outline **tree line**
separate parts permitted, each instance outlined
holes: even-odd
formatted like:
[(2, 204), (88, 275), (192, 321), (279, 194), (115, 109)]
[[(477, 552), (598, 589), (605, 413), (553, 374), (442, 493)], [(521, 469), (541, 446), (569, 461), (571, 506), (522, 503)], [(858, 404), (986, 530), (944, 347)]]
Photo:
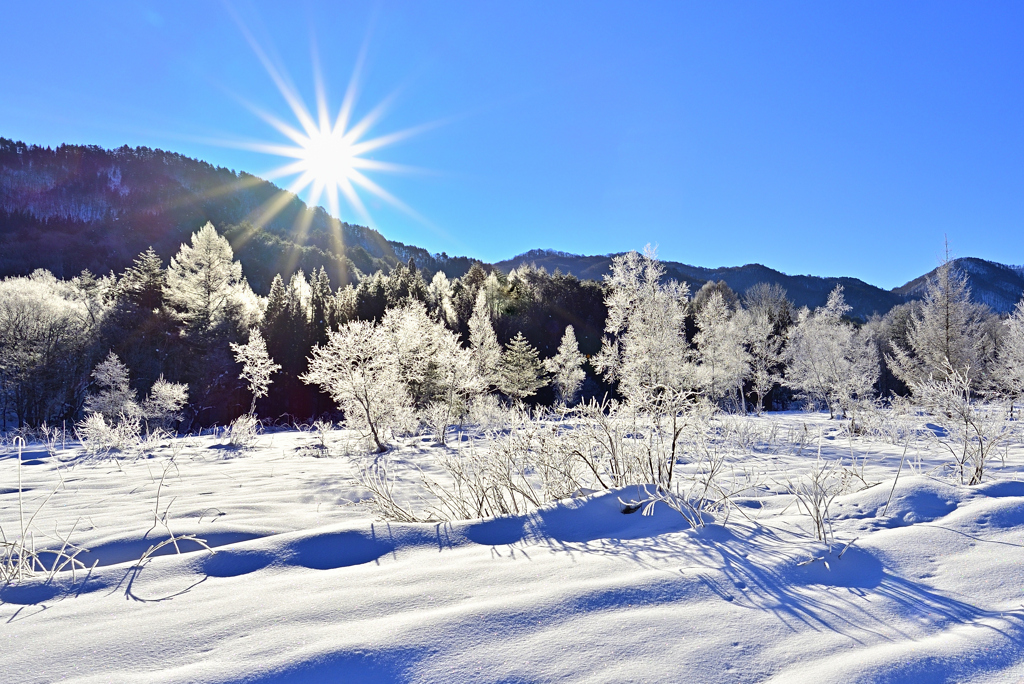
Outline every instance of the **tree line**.
[[(838, 416), (854, 417), (861, 402), (926, 391), (926, 383), (964, 377), (970, 393), (1017, 398), (1024, 387), (1024, 303), (1004, 320), (972, 301), (965, 277), (948, 262), (938, 269), (922, 301), (905, 304), (861, 324), (849, 320), (841, 286), (817, 310), (796, 309), (779, 286), (761, 283), (738, 295), (721, 282), (710, 282), (692, 294), (685, 283), (668, 280), (654, 253), (616, 256), (610, 275), (601, 283), (524, 266), (505, 274), (477, 263), (458, 279), (438, 272), (427, 281), (413, 260), (334, 290), (325, 270), (274, 277), (266, 298), (253, 293), (226, 238), (208, 223), (165, 265), (151, 248), (120, 274), (97, 276), (87, 272), (63, 281), (46, 271), (0, 280), (0, 415), (4, 428), (77, 423), (91, 415), (117, 419), (97, 397), (116, 391), (136, 408), (137, 417), (185, 431), (247, 415), (268, 420), (301, 421), (325, 414), (366, 430), (381, 449), (394, 428), (426, 423), (443, 438), (445, 429), (494, 401), (571, 405), (584, 399), (618, 397), (670, 407), (700, 397), (730, 410), (758, 412), (808, 403)], [(258, 398), (256, 385), (241, 378), (258, 342), (274, 371)]]

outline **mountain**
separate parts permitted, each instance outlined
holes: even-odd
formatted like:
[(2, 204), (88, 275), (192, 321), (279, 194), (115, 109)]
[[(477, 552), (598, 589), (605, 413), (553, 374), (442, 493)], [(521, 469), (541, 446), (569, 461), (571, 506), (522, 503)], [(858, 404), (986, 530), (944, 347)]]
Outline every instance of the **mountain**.
[[(874, 313), (883, 314), (893, 307), (906, 301), (903, 294), (876, 287), (855, 278), (831, 278), (806, 275), (791, 276), (758, 264), (751, 264), (736, 267), (706, 268), (693, 266), (671, 261), (665, 261), (666, 276), (689, 284), (692, 293), (697, 291), (705, 282), (722, 280), (734, 291), (741, 295), (753, 285), (763, 282), (778, 284), (786, 290), (790, 299), (798, 306), (818, 307), (826, 303), (828, 295), (838, 284), (843, 285), (847, 303), (852, 307), (851, 316), (865, 320)], [(582, 278), (599, 279), (609, 272), (614, 254), (599, 256), (584, 256), (549, 250), (533, 250), (508, 260), (498, 262), (495, 266), (505, 272), (524, 264), (542, 267), (551, 272), (556, 270)]]
[[(323, 265), (336, 287), (412, 259), (428, 279), (439, 270), (454, 278), (465, 274), (476, 259), (429, 253), (421, 248), (389, 240), (375, 230), (338, 221), (319, 208), (310, 209), (294, 195), (256, 177), (169, 152), (143, 147), (107, 150), (94, 146), (62, 145), (54, 150), (0, 138), (0, 277), (25, 274), (42, 267), (65, 279), (88, 269), (97, 274), (124, 270), (139, 253), (152, 246), (166, 263), (198, 228), (210, 220), (229, 240), (253, 289), (265, 295), (276, 272), (287, 278), (299, 268), (308, 273)], [(893, 290), (884, 290), (857, 279), (788, 275), (758, 264), (710, 269), (665, 261), (667, 276), (688, 283), (694, 292), (706, 282), (723, 280), (739, 295), (758, 282), (778, 283), (798, 306), (820, 307), (837, 284), (842, 284), (853, 316), (863, 319), (923, 295), (925, 284), (934, 271)], [(973, 258), (960, 258), (954, 263), (968, 275), (974, 299), (1002, 314), (1011, 311), (1024, 292), (1024, 269)], [(585, 256), (549, 250), (534, 250), (493, 265), (505, 273), (522, 264), (530, 264), (598, 281), (609, 271), (613, 255)]]
[(387, 240), (376, 230), (335, 220), (319, 207), (311, 210), (294, 195), (252, 175), (218, 167), (174, 153), (142, 147), (107, 150), (94, 146), (63, 145), (53, 150), (0, 138), (0, 277), (24, 274), (43, 267), (66, 279), (88, 269), (98, 274), (125, 269), (139, 253), (152, 246), (166, 263), (193, 232), (209, 221), (228, 237), (253, 289), (266, 295), (273, 276), (280, 272), (286, 278), (299, 268), (308, 272), (325, 266), (335, 286), (357, 281), (362, 275), (390, 268), (411, 258), (429, 275), (441, 269), (453, 277), (465, 273), (474, 260), (430, 254), (421, 248)]
[[(1006, 265), (977, 258), (966, 257), (953, 260), (953, 265), (967, 275), (968, 283), (971, 289), (972, 299), (977, 302), (986, 304), (995, 312), (1002, 314), (1011, 312), (1024, 295), (1024, 267)], [(933, 278), (937, 271), (933, 270), (892, 291), (910, 299), (922, 298), (929, 278)]]

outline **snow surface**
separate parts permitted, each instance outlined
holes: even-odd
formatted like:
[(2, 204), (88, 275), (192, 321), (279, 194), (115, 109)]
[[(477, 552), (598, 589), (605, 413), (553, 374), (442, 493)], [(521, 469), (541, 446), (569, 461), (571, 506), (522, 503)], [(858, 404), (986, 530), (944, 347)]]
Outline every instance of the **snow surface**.
[[(904, 445), (848, 435), (837, 422), (813, 413), (742, 418), (752, 438), (729, 461), (757, 486), (727, 517), (691, 530), (679, 514), (659, 505), (651, 516), (621, 513), (627, 490), (561, 501), (522, 517), (448, 523), (396, 524), (374, 520), (356, 476), (360, 458), (348, 433), (332, 431), (326, 456), (314, 446), (315, 435), (298, 431), (266, 433), (252, 450), (231, 450), (218, 435), (177, 439), (147, 458), (96, 459), (69, 448), (52, 455), (36, 445), (23, 455), (24, 507), (30, 513), (64, 480), (34, 521), (36, 530), (71, 535), (98, 567), (76, 581), (66, 571), (50, 582), (32, 580), (0, 589), (0, 642), (3, 646), (3, 681), (34, 682), (549, 682), (1014, 682), (1024, 680), (1024, 451), (1019, 439), (1001, 452), (982, 486), (958, 486), (942, 472), (942, 453), (926, 440), (912, 442), (894, 489)], [(832, 503), (835, 546), (814, 541), (810, 518), (800, 512), (784, 484), (814, 463), (820, 433), (823, 455), (841, 458), (865, 480)], [(404, 439), (390, 456), (397, 468), (399, 494), (422, 495), (417, 467), (429, 471), (441, 447), (423, 436)], [(9, 539), (18, 526), (17, 454), (9, 449), (0, 454), (0, 525)], [(217, 550), (212, 554), (193, 545), (135, 566), (145, 548), (167, 538), (167, 526), (153, 518), (158, 506), (174, 534), (198, 534)], [(801, 433), (814, 435), (813, 449), (792, 448)]]

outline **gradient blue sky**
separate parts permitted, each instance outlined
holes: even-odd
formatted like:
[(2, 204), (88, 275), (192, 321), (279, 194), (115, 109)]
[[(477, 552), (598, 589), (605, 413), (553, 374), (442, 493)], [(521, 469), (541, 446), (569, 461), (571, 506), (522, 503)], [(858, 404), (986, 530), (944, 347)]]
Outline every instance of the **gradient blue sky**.
[[(658, 244), (662, 257), (709, 267), (759, 262), (789, 273), (854, 276), (885, 287), (896, 286), (936, 266), (947, 234), (954, 254), (1024, 264), (1024, 4), (1019, 2), (673, 3), (532, 2), (77, 3), (7, 3), (0, 18), (0, 136), (42, 145), (70, 143), (159, 147), (258, 175), (282, 163), (274, 157), (212, 144), (210, 140), (285, 140), (241, 103), (245, 99), (291, 121), (288, 108), (231, 14), (235, 14), (312, 103), (314, 43), (333, 109), (339, 105), (362, 45), (368, 45), (357, 116), (397, 90), (397, 98), (372, 132), (385, 133), (433, 121), (442, 125), (381, 151), (376, 158), (428, 169), (411, 175), (376, 174), (372, 177), (426, 219), (419, 220), (366, 196), (375, 227), (390, 239), (494, 262), (538, 246), (594, 255)], [(344, 207), (341, 218), (358, 222)]]

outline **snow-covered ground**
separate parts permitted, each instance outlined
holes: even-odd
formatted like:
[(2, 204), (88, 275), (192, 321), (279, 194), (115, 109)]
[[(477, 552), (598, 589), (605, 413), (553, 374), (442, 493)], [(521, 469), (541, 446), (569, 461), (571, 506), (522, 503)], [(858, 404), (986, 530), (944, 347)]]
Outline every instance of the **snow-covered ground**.
[[(56, 489), (32, 522), (37, 548), (68, 532), (92, 571), (15, 583), (0, 590), (1, 680), (15, 682), (313, 682), (317, 681), (500, 682), (592, 681), (607, 682), (1015, 682), (1024, 680), (1024, 452), (1019, 433), (998, 453), (982, 485), (960, 486), (943, 471), (942, 448), (922, 436), (896, 445), (877, 437), (850, 437), (839, 422), (818, 414), (794, 413), (729, 419), (745, 436), (728, 456), (730, 477), (746, 478), (756, 487), (716, 522), (692, 530), (678, 513), (658, 504), (650, 516), (620, 512), (631, 491), (608, 492), (554, 503), (526, 516), (477, 521), (401, 524), (374, 520), (358, 478), (359, 456), (350, 433), (329, 432), (326, 456), (313, 432), (285, 431), (264, 434), (252, 450), (233, 450), (217, 435), (177, 439), (147, 457), (89, 459), (70, 446), (53, 454), (34, 444), (23, 453), (23, 502), (26, 518)], [(815, 466), (820, 444), (823, 457), (845, 459), (849, 488), (831, 504), (834, 546), (815, 541), (811, 519), (786, 490)], [(398, 498), (424, 496), (418, 469), (431, 472), (442, 448), (427, 436), (404, 438), (391, 454)], [(0, 454), (0, 526), (9, 540), (19, 530), (18, 453), (9, 447)], [(139, 568), (136, 561), (150, 545), (168, 539), (168, 531), (205, 538), (215, 554), (187, 542)]]

